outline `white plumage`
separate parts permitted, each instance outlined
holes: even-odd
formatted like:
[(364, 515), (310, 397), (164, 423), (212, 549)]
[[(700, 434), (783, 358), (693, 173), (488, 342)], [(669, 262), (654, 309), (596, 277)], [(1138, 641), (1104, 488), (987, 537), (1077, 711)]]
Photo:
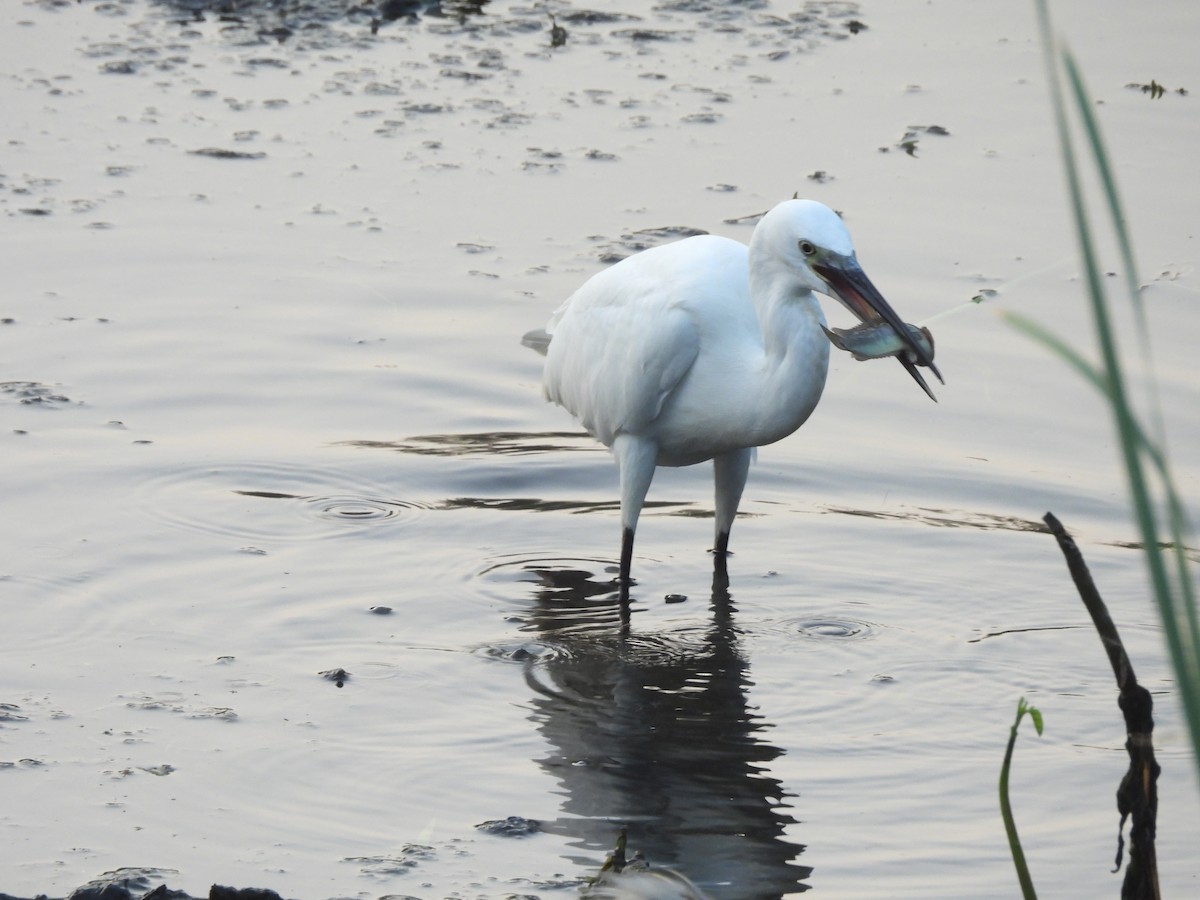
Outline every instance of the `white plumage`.
[[(786, 438), (806, 421), (820, 400), (828, 368), (830, 344), (823, 330), (825, 320), (814, 291), (835, 297), (862, 321), (886, 320), (897, 331), (921, 366), (933, 364), (858, 265), (850, 235), (835, 212), (815, 201), (791, 200), (777, 205), (757, 224), (749, 247), (723, 236), (697, 236), (640, 252), (591, 277), (556, 311), (545, 329), (549, 336), (543, 380), (546, 398), (568, 409), (592, 435), (612, 449), (620, 470), (622, 533), (621, 584), (629, 585), (634, 531), (656, 466), (685, 466), (713, 459), (715, 476), (717, 566), (721, 568), (754, 448)], [(907, 354), (900, 359), (928, 392)]]

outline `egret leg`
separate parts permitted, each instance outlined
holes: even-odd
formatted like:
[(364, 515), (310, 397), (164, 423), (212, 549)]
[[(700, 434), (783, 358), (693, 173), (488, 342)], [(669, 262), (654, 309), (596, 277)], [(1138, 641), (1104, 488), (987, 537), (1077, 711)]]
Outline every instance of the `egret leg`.
[(633, 545), (638, 519), (654, 473), (657, 461), (657, 445), (652, 440), (623, 433), (617, 437), (612, 446), (612, 450), (618, 464), (621, 492), (620, 502), (622, 530), (622, 544), (619, 580), (625, 586), (631, 583), (631, 569)]
[(632, 558), (635, 531), (624, 527), (622, 535), (622, 544), (620, 561), (619, 580), (622, 586), (627, 587), (631, 582), (630, 573)]
[(721, 566), (728, 551), (729, 535), (740, 501), (746, 481), (754, 448), (744, 448), (714, 457), (715, 505), (715, 542), (713, 551)]

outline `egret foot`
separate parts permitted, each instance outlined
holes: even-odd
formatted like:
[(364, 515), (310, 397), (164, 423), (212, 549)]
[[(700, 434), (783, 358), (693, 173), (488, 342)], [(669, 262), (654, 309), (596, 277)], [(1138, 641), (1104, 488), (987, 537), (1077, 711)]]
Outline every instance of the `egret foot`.
[(722, 559), (732, 554), (728, 549), (730, 535), (727, 530), (718, 534), (715, 546), (709, 552), (713, 553), (715, 558)]

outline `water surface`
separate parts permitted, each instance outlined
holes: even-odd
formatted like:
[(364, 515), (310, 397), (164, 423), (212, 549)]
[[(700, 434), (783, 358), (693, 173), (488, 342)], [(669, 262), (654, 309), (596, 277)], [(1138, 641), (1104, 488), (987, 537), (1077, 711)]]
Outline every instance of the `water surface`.
[[(7, 5), (3, 89), (9, 136), (0, 151), (6, 289), (0, 324), (5, 513), (0, 568), (7, 646), (0, 667), (3, 891), (60, 894), (117, 866), (158, 866), (171, 885), (200, 895), (213, 882), (269, 887), (291, 897), (572, 895), (625, 826), (652, 863), (680, 868), (717, 898), (776, 897), (811, 887), (837, 897), (1010, 897), (1016, 888), (994, 799), (997, 771), (1017, 699), (1026, 696), (1046, 714), (1046, 736), (1021, 735), (1013, 801), (1036, 881), (1048, 896), (1110, 896), (1124, 740), (1111, 672), (1040, 515), (1051, 509), (1076, 533), (1158, 711), (1163, 892), (1182, 896), (1195, 885), (1198, 792), (1133, 534), (1104, 409), (1088, 388), (990, 312), (1017, 308), (1083, 343), (1090, 338), (1062, 196), (1032, 10), (1019, 5), (708, 3), (554, 5), (569, 41), (553, 49), (542, 7), (495, 1), (476, 16), (397, 20), (372, 33), (368, 19), (231, 20), (131, 1)], [(611, 586), (619, 530), (611, 459), (538, 392), (539, 358), (518, 344), (601, 260), (692, 227), (748, 240), (751, 217), (797, 191), (843, 211), (867, 271), (909, 321), (922, 321), (992, 289), (997, 298), (931, 322), (947, 383), (933, 406), (895, 365), (835, 358), (822, 406), (798, 435), (760, 451), (734, 535), (728, 592), (711, 582), (711, 480), (706, 467), (660, 473), (639, 531), (636, 602), (623, 638)], [(1130, 82), (1197, 89), (1196, 11), (1066, 3), (1057, 13), (1079, 54), (1111, 142), (1139, 251), (1180, 484), (1191, 501), (1197, 490), (1195, 219), (1188, 186), (1200, 142), (1190, 94), (1151, 99)], [(539, 824), (523, 838), (491, 834), (475, 826), (514, 815)]]

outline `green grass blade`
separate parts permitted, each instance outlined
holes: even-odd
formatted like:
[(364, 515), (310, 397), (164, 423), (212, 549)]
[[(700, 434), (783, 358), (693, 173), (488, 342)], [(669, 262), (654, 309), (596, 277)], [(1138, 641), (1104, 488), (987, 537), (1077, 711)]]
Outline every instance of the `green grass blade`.
[(1109, 387), (1102, 371), (1089, 362), (1069, 344), (1033, 320), (1013, 311), (1005, 311), (1000, 314), (1008, 323), (1032, 339), (1040, 343), (1075, 369), (1077, 373), (1096, 388), (1099, 392), (1107, 397), (1109, 393)]
[(1134, 300), (1140, 328), (1145, 339), (1144, 349), (1149, 352), (1148, 324), (1136, 275), (1136, 268), (1130, 235), (1106, 148), (1077, 64), (1072, 54), (1063, 49), (1064, 67), (1071, 86), (1076, 106), (1086, 133), (1107, 203), (1110, 218), (1121, 254), (1127, 290)]
[[(1185, 545), (1191, 530), (1168, 464), (1162, 420), (1153, 386), (1150, 341), (1145, 308), (1137, 282), (1132, 245), (1108, 156), (1079, 68), (1069, 53), (1059, 48), (1052, 29), (1046, 0), (1036, 0), (1055, 125), (1060, 143), (1071, 211), (1074, 219), (1088, 299), (1090, 303), (1102, 365), (1095, 367), (1057, 338), (1027, 321), (1014, 322), (1019, 328), (1053, 350), (1103, 393), (1109, 403), (1129, 486), (1133, 514), (1141, 540), (1151, 584), (1159, 610), (1193, 744), (1195, 760), (1200, 767), (1200, 631), (1196, 607), (1196, 589)], [(1064, 72), (1077, 118), (1081, 124), (1106, 203), (1107, 215), (1124, 264), (1127, 290), (1135, 315), (1140, 347), (1150, 378), (1149, 402), (1157, 440), (1151, 440), (1135, 414), (1130, 398), (1086, 203), (1063, 84)], [(1157, 476), (1157, 493), (1166, 509), (1160, 509), (1146, 466)], [(1165, 526), (1170, 542), (1160, 540), (1160, 528)]]
[[(1073, 55), (1065, 47), (1062, 51), (1063, 67), (1070, 86), (1075, 108), (1085, 132), (1092, 159), (1101, 183), (1111, 225), (1124, 272), (1126, 288), (1133, 309), (1142, 358), (1146, 366), (1151, 386), (1156, 382), (1147, 311), (1136, 274), (1136, 263), (1126, 219), (1107, 150), (1080, 71)], [(1165, 448), (1165, 427), (1156, 392), (1152, 389), (1147, 391), (1146, 397), (1154, 433), (1159, 444)]]
[[(1136, 431), (1140, 450), (1152, 464), (1157, 475), (1168, 488), (1164, 491), (1170, 532), (1173, 539), (1165, 545), (1170, 550), (1176, 578), (1182, 593), (1181, 611), (1188, 613), (1188, 621), (1184, 629), (1185, 634), (1200, 635), (1200, 626), (1196, 617), (1195, 591), (1187, 554), (1189, 538), (1192, 528), (1178, 493), (1174, 489), (1168, 463), (1160, 447), (1146, 435), (1135, 419), (1132, 424)], [(1004, 311), (1000, 314), (1006, 322), (1059, 357), (1104, 396), (1108, 396), (1109, 386), (1104, 373), (1063, 340), (1033, 320), (1012, 311)]]

